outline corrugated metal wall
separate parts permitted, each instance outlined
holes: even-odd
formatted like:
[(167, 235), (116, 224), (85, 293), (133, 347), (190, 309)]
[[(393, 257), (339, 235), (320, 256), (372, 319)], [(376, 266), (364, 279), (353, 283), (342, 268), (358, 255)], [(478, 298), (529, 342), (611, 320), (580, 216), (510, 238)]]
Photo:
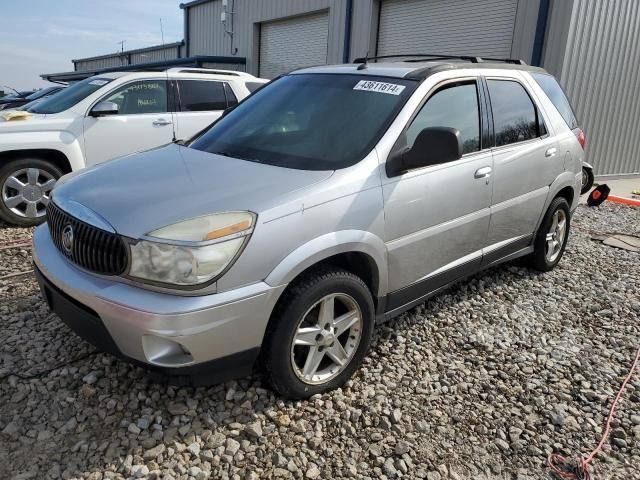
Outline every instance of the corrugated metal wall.
[(573, 0), (572, 8), (567, 8), (564, 0), (555, 0), (554, 10), (549, 26), (545, 57), (545, 66), (560, 79), (587, 134), (587, 160), (594, 165), (596, 175), (610, 175), (640, 173), (640, 42), (640, 3), (636, 0)]
[(111, 56), (88, 60), (84, 60), (80, 59), (76, 62), (74, 62), (76, 72), (77, 71), (83, 71), (90, 70), (120, 66), (128, 64), (126, 55), (123, 57), (118, 53)]
[(179, 47), (173, 46), (174, 47), (162, 48), (135, 53), (131, 53), (130, 58), (130, 64), (136, 64), (153, 62), (174, 59), (179, 58)]

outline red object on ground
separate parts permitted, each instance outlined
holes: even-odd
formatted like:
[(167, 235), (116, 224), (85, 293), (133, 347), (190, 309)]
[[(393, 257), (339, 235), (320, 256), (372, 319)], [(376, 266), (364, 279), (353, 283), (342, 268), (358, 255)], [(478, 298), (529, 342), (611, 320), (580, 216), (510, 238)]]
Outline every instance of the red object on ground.
[(640, 200), (624, 197), (622, 197), (614, 195), (609, 195), (607, 199), (613, 202), (624, 204), (632, 206), (640, 207)]
[(636, 353), (635, 359), (631, 368), (612, 404), (606, 424), (605, 431), (598, 445), (587, 457), (583, 457), (579, 462), (576, 468), (571, 468), (567, 463), (566, 459), (560, 455), (556, 454), (549, 455), (548, 463), (551, 470), (558, 478), (565, 480), (590, 480), (590, 474), (588, 468), (590, 464), (598, 453), (601, 451), (611, 432), (611, 424), (616, 407), (619, 402), (628, 382), (629, 382), (640, 360), (640, 347)]

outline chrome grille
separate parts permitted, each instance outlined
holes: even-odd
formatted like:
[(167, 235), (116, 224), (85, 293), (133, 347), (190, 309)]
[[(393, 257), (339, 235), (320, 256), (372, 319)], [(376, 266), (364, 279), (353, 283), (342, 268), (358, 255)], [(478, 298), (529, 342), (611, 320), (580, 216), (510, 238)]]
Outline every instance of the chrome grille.
[[(47, 207), (47, 221), (52, 239), (58, 250), (74, 263), (89, 271), (104, 275), (118, 275), (124, 272), (128, 262), (126, 246), (118, 235), (103, 230), (81, 221), (63, 211), (51, 201)], [(72, 241), (67, 241), (65, 246), (64, 231), (69, 225), (72, 230)]]

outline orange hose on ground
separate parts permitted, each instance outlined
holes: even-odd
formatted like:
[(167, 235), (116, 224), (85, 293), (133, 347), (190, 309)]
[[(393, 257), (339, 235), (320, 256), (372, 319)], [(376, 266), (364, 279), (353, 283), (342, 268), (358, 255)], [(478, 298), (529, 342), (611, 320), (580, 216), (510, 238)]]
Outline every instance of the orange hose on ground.
[(610, 194), (607, 199), (608, 200), (617, 203), (625, 204), (627, 205), (640, 207), (640, 200), (624, 197), (613, 195)]

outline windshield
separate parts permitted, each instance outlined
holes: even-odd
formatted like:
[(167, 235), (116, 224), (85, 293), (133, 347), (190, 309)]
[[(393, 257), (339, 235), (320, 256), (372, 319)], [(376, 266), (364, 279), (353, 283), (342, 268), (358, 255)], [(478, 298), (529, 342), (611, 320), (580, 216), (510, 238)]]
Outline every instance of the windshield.
[(113, 80), (108, 78), (91, 77), (66, 88), (56, 94), (44, 99), (28, 110), (30, 113), (47, 114), (52, 114), (64, 111), (75, 105), (108, 83)]
[(274, 81), (245, 100), (190, 145), (194, 149), (272, 165), (305, 170), (332, 170), (348, 167), (358, 162), (372, 149), (417, 85), (415, 81), (396, 78), (335, 74), (292, 74)]

